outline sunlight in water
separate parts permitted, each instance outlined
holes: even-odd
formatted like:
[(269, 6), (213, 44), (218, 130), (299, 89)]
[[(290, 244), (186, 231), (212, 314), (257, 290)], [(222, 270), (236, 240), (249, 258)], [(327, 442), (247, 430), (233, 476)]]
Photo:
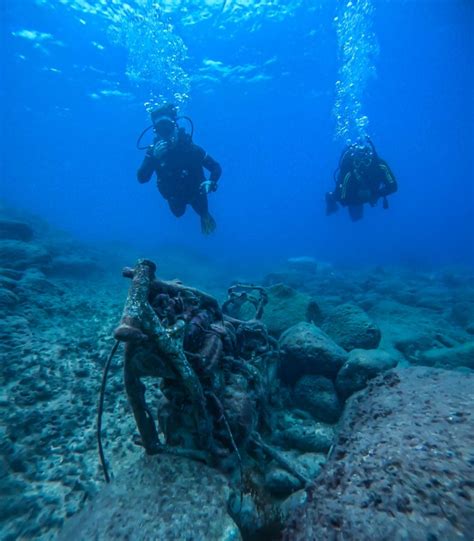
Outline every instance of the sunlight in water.
[[(303, 0), (278, 1), (274, 0), (133, 0), (126, 2), (119, 0), (59, 0), (59, 4), (50, 0), (35, 0), (39, 4), (54, 8), (62, 6), (86, 17), (103, 18), (106, 22), (108, 36), (111, 42), (127, 51), (127, 64), (125, 72), (131, 83), (141, 90), (147, 111), (168, 100), (183, 105), (188, 101), (192, 82), (197, 76), (186, 63), (188, 59), (188, 48), (179, 31), (186, 27), (209, 21), (211, 25), (225, 31), (245, 26), (249, 32), (257, 32), (266, 20), (282, 21), (295, 14), (296, 10), (313, 11), (321, 8), (324, 2), (316, 1), (308, 3)], [(339, 66), (334, 113), (336, 120), (336, 137), (347, 143), (364, 141), (367, 135), (369, 118), (363, 109), (363, 100), (368, 82), (375, 74), (374, 60), (379, 50), (372, 27), (374, 7), (373, 0), (343, 0), (338, 5), (334, 22), (337, 36)]]
[[(157, 104), (167, 101), (183, 104), (188, 100), (192, 76), (184, 66), (188, 56), (187, 46), (176, 31), (174, 21), (182, 27), (193, 25), (210, 19), (213, 24), (222, 28), (227, 24), (251, 22), (251, 30), (256, 31), (263, 20), (283, 20), (304, 4), (304, 0), (281, 1), (267, 0), (131, 0), (127, 2), (120, 0), (59, 0), (59, 3), (48, 0), (36, 0), (36, 3), (54, 9), (61, 6), (81, 14), (81, 17), (101, 17), (107, 21), (107, 35), (114, 45), (125, 48), (127, 52), (127, 61), (126, 74), (131, 82), (143, 91), (146, 96), (145, 105), (147, 110), (153, 109)], [(308, 9), (316, 9), (318, 1)]]
[(187, 48), (183, 40), (174, 31), (174, 27), (166, 18), (162, 18), (162, 12), (153, 1), (141, 2), (140, 6), (109, 27), (109, 36), (116, 45), (124, 46), (128, 53), (128, 59), (126, 73), (129, 79), (135, 84), (144, 88), (148, 93), (148, 98), (145, 105), (147, 109), (152, 109), (159, 103), (166, 101), (181, 103), (185, 102), (189, 96), (190, 84), (190, 78), (183, 66), (187, 58)]

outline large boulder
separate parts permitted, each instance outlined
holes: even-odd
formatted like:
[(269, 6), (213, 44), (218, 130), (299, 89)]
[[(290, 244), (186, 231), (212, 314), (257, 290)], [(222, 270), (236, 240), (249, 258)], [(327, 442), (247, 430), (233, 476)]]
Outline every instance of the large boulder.
[(39, 245), (34, 244), (18, 240), (0, 240), (0, 267), (4, 267), (16, 270), (22, 270), (35, 267), (40, 268), (48, 268), (51, 258), (49, 254), (44, 248)]
[(306, 503), (295, 505), (288, 519), (284, 539), (294, 541), (333, 539), (382, 541), (389, 540), (408, 540), (412, 541), (445, 540), (471, 541), (474, 527), (474, 463), (472, 451), (474, 444), (474, 376), (448, 371), (417, 367), (392, 370), (371, 382), (365, 391), (352, 396), (347, 403), (332, 452), (316, 483), (309, 489)]
[(294, 388), (293, 395), (293, 399), (296, 406), (310, 413), (315, 420), (327, 423), (336, 423), (341, 415), (342, 407), (336, 392), (333, 382), (329, 379), (323, 376), (318, 376), (308, 375), (299, 379)]
[(0, 218), (0, 239), (17, 240), (28, 242), (33, 239), (33, 229), (28, 223), (9, 219)]
[(315, 322), (319, 321), (321, 317), (319, 308), (315, 301), (305, 294), (301, 293), (290, 287), (280, 283), (267, 288), (268, 302), (265, 307), (262, 321), (266, 325), (268, 330), (273, 336), (278, 337), (291, 326), (301, 322), (311, 321)]
[(347, 358), (347, 353), (319, 328), (309, 323), (300, 323), (288, 329), (281, 337), (279, 342), (280, 350), (280, 376), (284, 382), (293, 383), (306, 374), (319, 375), (334, 379)]
[(346, 303), (335, 308), (327, 315), (321, 327), (333, 340), (347, 351), (358, 348), (369, 349), (377, 348), (381, 339), (381, 332), (378, 327), (361, 308), (354, 304), (350, 303)]
[(237, 541), (242, 538), (236, 525), (227, 513), (227, 506), (230, 492), (225, 478), (216, 471), (200, 463), (186, 459), (164, 455), (158, 455), (151, 457), (142, 457), (126, 471), (122, 472), (119, 477), (103, 489), (93, 501), (82, 511), (66, 523), (58, 539), (66, 541), (88, 541), (92, 539), (99, 541), (134, 539), (138, 540), (155, 539), (162, 541), (174, 541), (178, 539), (192, 539), (198, 541)]
[(366, 387), (368, 381), (374, 378), (381, 373), (396, 366), (397, 360), (394, 356), (382, 350), (374, 350), (354, 349), (349, 354), (348, 359), (339, 372), (336, 381), (336, 388), (341, 398), (345, 399), (354, 393)]

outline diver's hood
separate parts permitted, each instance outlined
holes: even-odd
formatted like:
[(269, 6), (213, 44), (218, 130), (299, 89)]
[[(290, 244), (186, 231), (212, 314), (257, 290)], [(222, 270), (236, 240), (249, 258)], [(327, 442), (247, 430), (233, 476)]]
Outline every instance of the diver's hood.
[(163, 106), (156, 109), (150, 113), (151, 119), (153, 124), (156, 124), (159, 120), (163, 118), (167, 118), (171, 120), (176, 121), (177, 117), (177, 110), (175, 106), (171, 104), (168, 104)]

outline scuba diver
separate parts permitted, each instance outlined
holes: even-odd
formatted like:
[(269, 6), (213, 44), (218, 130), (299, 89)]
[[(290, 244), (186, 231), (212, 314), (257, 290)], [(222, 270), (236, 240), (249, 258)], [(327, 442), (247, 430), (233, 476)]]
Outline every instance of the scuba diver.
[[(144, 133), (153, 127), (156, 137), (154, 143), (148, 147), (145, 157), (137, 173), (137, 178), (140, 183), (148, 183), (154, 171), (156, 173), (158, 190), (167, 201), (171, 211), (176, 217), (181, 217), (185, 212), (187, 205), (190, 204), (195, 212), (200, 216), (202, 233), (208, 235), (216, 229), (216, 223), (208, 209), (208, 194), (217, 190), (217, 182), (221, 175), (221, 166), (208, 154), (200, 147), (193, 143), (192, 136), (183, 129), (178, 127), (177, 121), (181, 118), (185, 118), (191, 122), (187, 117), (178, 117), (176, 107), (170, 103), (157, 109), (151, 113), (152, 126), (143, 132), (139, 139), (138, 145)], [(210, 172), (209, 180), (205, 177), (203, 167)]]
[(339, 162), (339, 166), (334, 175), (336, 186), (335, 191), (326, 193), (326, 216), (335, 213), (338, 209), (338, 203), (348, 207), (348, 211), (352, 221), (360, 220), (363, 216), (363, 204), (368, 203), (372, 206), (376, 205), (379, 198), (383, 198), (383, 208), (388, 210), (388, 203), (387, 196), (397, 191), (397, 182), (387, 163), (379, 157), (371, 140), (367, 138), (369, 145), (353, 144), (347, 147), (343, 152)]

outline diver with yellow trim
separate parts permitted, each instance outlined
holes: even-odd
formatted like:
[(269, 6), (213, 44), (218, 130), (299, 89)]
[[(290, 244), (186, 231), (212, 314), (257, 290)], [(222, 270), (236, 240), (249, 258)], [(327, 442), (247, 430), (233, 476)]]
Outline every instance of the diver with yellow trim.
[(352, 221), (360, 220), (363, 216), (363, 205), (368, 203), (372, 206), (376, 205), (379, 198), (383, 198), (383, 208), (388, 210), (388, 203), (387, 196), (397, 191), (398, 187), (396, 179), (387, 163), (379, 157), (371, 140), (367, 138), (368, 144), (352, 144), (343, 151), (339, 162), (339, 166), (334, 175), (336, 184), (335, 191), (326, 193), (326, 215), (332, 214), (338, 210), (338, 203), (347, 207)]

